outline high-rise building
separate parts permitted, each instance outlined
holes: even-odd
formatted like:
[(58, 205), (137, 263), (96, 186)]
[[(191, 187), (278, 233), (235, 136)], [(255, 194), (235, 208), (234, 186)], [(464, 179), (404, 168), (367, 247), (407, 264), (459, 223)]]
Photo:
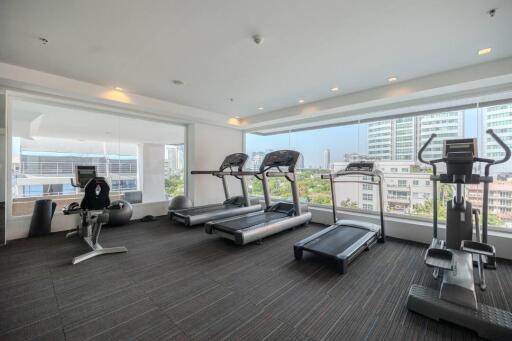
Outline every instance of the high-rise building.
[(416, 156), (416, 150), (417, 150), (415, 142), (416, 130), (415, 123), (416, 125), (416, 117), (407, 117), (393, 120), (394, 130), (393, 146), (392, 151), (393, 160), (407, 161), (411, 161), (415, 160)]
[(391, 160), (393, 156), (392, 152), (393, 130), (393, 120), (386, 120), (384, 121), (373, 122), (368, 124), (368, 153), (370, 157), (380, 160)]
[(330, 159), (330, 149), (326, 149), (323, 151), (322, 168), (323, 169), (330, 169), (331, 160)]
[(266, 152), (253, 152), (251, 156), (251, 159), (249, 163), (249, 168), (253, 170), (257, 170), (260, 166), (266, 154), (264, 153)]
[[(386, 161), (377, 163), (377, 167), (384, 175), (383, 196), (384, 205), (387, 211), (395, 213), (408, 214), (414, 213), (415, 206), (423, 204), (432, 198), (432, 186), (430, 180), (430, 174), (423, 169), (417, 168), (415, 161)], [(353, 183), (335, 184), (337, 195), (338, 205), (351, 204), (355, 208), (357, 207), (366, 210), (377, 210), (379, 205), (378, 187), (368, 184)], [(334, 162), (334, 171), (338, 171), (345, 168), (349, 162)]]
[(438, 136), (424, 152), (424, 158), (428, 160), (441, 158), (443, 149), (443, 140), (451, 138), (459, 138), (464, 136), (464, 115), (463, 111), (451, 111), (425, 115), (417, 117), (418, 145), (417, 145), (419, 149), (428, 139), (434, 133)]
[(184, 166), (184, 146), (182, 145), (168, 145), (166, 146), (167, 156), (168, 168), (174, 170), (183, 170)]
[[(487, 129), (493, 129), (508, 146), (512, 148), (512, 104), (506, 104), (504, 105), (498, 105), (484, 108), (482, 116), (482, 128), (480, 131), (481, 150), (479, 154), (486, 157), (494, 159), (501, 159), (504, 155), (504, 151), (495, 141), (492, 137), (486, 134)], [(494, 175), (495, 174), (512, 172), (512, 161), (505, 162), (507, 163), (497, 165), (491, 168)]]
[(441, 158), (443, 140), (449, 138), (462, 137), (464, 132), (463, 115), (463, 111), (454, 111), (420, 116), (416, 117), (410, 117), (374, 122), (368, 124), (368, 153), (370, 157), (381, 160), (413, 161), (417, 160), (417, 152), (434, 131), (441, 139), (436, 139), (429, 148), (427, 148), (424, 155), (426, 159)]

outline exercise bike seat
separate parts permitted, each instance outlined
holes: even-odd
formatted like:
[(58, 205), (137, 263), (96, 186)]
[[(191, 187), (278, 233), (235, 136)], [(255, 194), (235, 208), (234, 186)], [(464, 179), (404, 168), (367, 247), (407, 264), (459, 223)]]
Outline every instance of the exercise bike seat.
[(454, 253), (447, 249), (437, 248), (429, 248), (426, 253), (424, 262), (427, 266), (451, 271), (454, 270), (453, 254)]

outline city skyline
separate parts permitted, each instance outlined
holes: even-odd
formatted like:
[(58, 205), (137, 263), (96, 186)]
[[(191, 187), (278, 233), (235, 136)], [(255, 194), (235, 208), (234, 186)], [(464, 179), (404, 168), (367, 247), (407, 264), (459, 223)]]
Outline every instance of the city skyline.
[[(324, 150), (330, 150), (330, 163), (345, 161), (345, 154), (355, 154), (379, 157), (369, 153), (369, 133), (370, 125), (377, 122), (373, 122), (316, 129), (304, 131), (262, 136), (263, 135), (247, 134), (246, 139), (246, 152), (250, 157), (254, 153), (261, 153), (269, 150), (288, 149), (292, 149), (300, 151), (303, 156), (305, 168), (322, 168), (324, 164)], [(464, 137), (472, 137), (481, 139), (481, 132), (483, 132), (481, 115), (477, 109), (468, 109), (463, 111), (461, 120), (463, 124), (461, 131)], [(404, 119), (390, 119), (378, 122), (390, 122)], [(339, 136), (343, 136), (343, 141), (335, 142), (340, 140)], [(426, 139), (423, 135), (420, 139), (424, 142)], [(442, 136), (438, 143), (443, 140)]]

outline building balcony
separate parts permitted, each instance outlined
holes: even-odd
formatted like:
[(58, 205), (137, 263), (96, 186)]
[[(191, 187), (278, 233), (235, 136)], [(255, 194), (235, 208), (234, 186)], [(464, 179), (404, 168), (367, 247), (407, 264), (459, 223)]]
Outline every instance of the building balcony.
[(13, 173), (16, 178), (53, 177), (71, 178), (75, 176), (74, 173), (77, 165), (92, 165), (96, 166), (97, 174), (99, 176), (110, 176), (114, 174), (121, 176), (137, 175), (137, 162), (117, 161), (113, 160), (109, 162), (97, 163), (89, 163), (68, 161), (58, 162), (25, 162), (13, 163), (12, 166)]
[(403, 197), (387, 196), (386, 198), (388, 203), (400, 203), (409, 204), (410, 200), (410, 198), (408, 197)]

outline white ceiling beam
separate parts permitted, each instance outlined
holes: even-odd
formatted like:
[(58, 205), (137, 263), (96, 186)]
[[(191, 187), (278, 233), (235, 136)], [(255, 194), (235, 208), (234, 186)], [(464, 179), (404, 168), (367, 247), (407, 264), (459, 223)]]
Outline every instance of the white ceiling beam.
[(412, 108), (432, 103), (454, 101), (469, 97), (486, 96), (493, 93), (500, 92), (512, 91), (512, 57), (453, 70), (398, 83), (308, 103), (249, 117), (243, 121), (243, 127), (248, 131), (269, 132), (283, 130), (283, 127), (290, 128), (296, 127), (301, 128), (308, 125), (316, 125), (331, 124), (374, 114), (380, 115), (393, 114), (404, 108)]
[(186, 124), (197, 122), (238, 129), (240, 128), (231, 124), (225, 115), (188, 106), (130, 93), (123, 92), (97, 85), (35, 70), (0, 62), (0, 86), (13, 90), (37, 95), (48, 95), (67, 100), (72, 100), (109, 107), (114, 111), (117, 108), (151, 116), (156, 119), (172, 120), (177, 123)]

